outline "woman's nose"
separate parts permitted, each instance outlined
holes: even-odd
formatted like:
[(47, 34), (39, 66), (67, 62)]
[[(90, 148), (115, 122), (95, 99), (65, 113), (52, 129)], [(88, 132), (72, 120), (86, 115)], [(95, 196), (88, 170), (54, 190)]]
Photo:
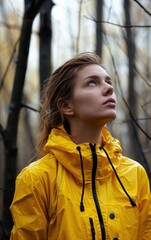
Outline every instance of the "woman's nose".
[(105, 93), (103, 94), (107, 96), (108, 95), (112, 95), (114, 91), (113, 86), (108, 84), (106, 85), (105, 85), (103, 93)]

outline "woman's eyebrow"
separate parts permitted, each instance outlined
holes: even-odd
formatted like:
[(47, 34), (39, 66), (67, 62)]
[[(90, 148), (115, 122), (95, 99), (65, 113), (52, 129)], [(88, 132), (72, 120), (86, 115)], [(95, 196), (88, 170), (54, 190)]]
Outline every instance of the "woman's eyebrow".
[[(91, 78), (96, 79), (100, 79), (100, 76), (98, 75), (90, 75), (86, 76), (84, 79), (83, 77), (83, 81), (84, 81)], [(112, 81), (111, 77), (109, 77), (108, 75), (104, 77), (105, 80), (109, 80)]]
[(112, 81), (111, 77), (107, 76), (106, 75), (105, 79), (108, 80)]
[(99, 79), (100, 77), (97, 75), (89, 75), (84, 78), (83, 79), (84, 81), (91, 78), (95, 79)]

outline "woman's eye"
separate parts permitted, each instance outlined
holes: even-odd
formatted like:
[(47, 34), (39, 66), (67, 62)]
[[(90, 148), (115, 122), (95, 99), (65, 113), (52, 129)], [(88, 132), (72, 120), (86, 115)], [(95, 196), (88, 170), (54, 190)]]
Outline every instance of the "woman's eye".
[(110, 85), (112, 85), (112, 81), (108, 81), (106, 82)]
[(90, 81), (86, 84), (89, 86), (96, 86), (96, 82), (93, 80)]

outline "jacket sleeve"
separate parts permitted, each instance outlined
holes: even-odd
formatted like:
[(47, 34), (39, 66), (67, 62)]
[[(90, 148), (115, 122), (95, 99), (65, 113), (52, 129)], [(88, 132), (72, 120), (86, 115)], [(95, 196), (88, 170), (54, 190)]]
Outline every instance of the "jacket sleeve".
[(48, 217), (47, 205), (47, 199), (45, 191), (45, 186), (42, 187), (42, 177), (39, 177), (39, 174), (35, 174), (34, 172), (31, 172), (26, 169), (24, 169), (19, 175), (16, 180), (16, 188), (12, 204), (10, 208), (14, 224), (11, 234), (10, 240), (25, 240), (29, 239), (36, 240), (47, 240)]
[(150, 195), (149, 206), (148, 210), (147, 219), (145, 223), (145, 230), (143, 240), (151, 240), (151, 193)]
[(147, 175), (144, 169), (143, 170), (139, 180), (141, 181), (142, 189), (141, 187), (140, 195), (139, 212), (139, 234), (138, 239), (147, 240), (151, 240), (151, 196), (149, 182)]
[(145, 231), (144, 229), (144, 234), (142, 240), (151, 240), (151, 193), (148, 199), (148, 204), (146, 204), (147, 206), (147, 215), (146, 219), (144, 223), (145, 227), (144, 226)]

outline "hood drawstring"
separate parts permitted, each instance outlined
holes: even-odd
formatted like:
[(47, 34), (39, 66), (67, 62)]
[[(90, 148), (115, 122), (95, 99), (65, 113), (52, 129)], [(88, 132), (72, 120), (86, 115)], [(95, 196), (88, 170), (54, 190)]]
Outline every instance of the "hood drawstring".
[(77, 149), (79, 153), (81, 166), (82, 176), (82, 192), (80, 204), (80, 211), (83, 212), (84, 211), (84, 207), (83, 200), (84, 194), (85, 182), (84, 173), (83, 164), (81, 150), (80, 146), (78, 146)]
[[(120, 184), (123, 190), (127, 196), (129, 200), (132, 207), (135, 207), (136, 205), (135, 201), (132, 199), (126, 190), (118, 175), (110, 158), (106, 150), (104, 149), (106, 148), (100, 147), (100, 151), (102, 149), (105, 153), (112, 168), (114, 172), (116, 177)], [(80, 205), (80, 210), (82, 213), (85, 209), (84, 206), (83, 201), (85, 186), (84, 170), (83, 165), (81, 150), (80, 146), (77, 146), (77, 149), (79, 153), (81, 166), (82, 178), (82, 191)]]
[(105, 153), (112, 168), (117, 178), (117, 179), (119, 182), (123, 190), (129, 199), (130, 202), (132, 207), (135, 207), (136, 205), (135, 201), (132, 199), (126, 190), (119, 177), (114, 167), (114, 165), (113, 165), (111, 160), (106, 150), (102, 147), (100, 147), (100, 151), (102, 148)]

